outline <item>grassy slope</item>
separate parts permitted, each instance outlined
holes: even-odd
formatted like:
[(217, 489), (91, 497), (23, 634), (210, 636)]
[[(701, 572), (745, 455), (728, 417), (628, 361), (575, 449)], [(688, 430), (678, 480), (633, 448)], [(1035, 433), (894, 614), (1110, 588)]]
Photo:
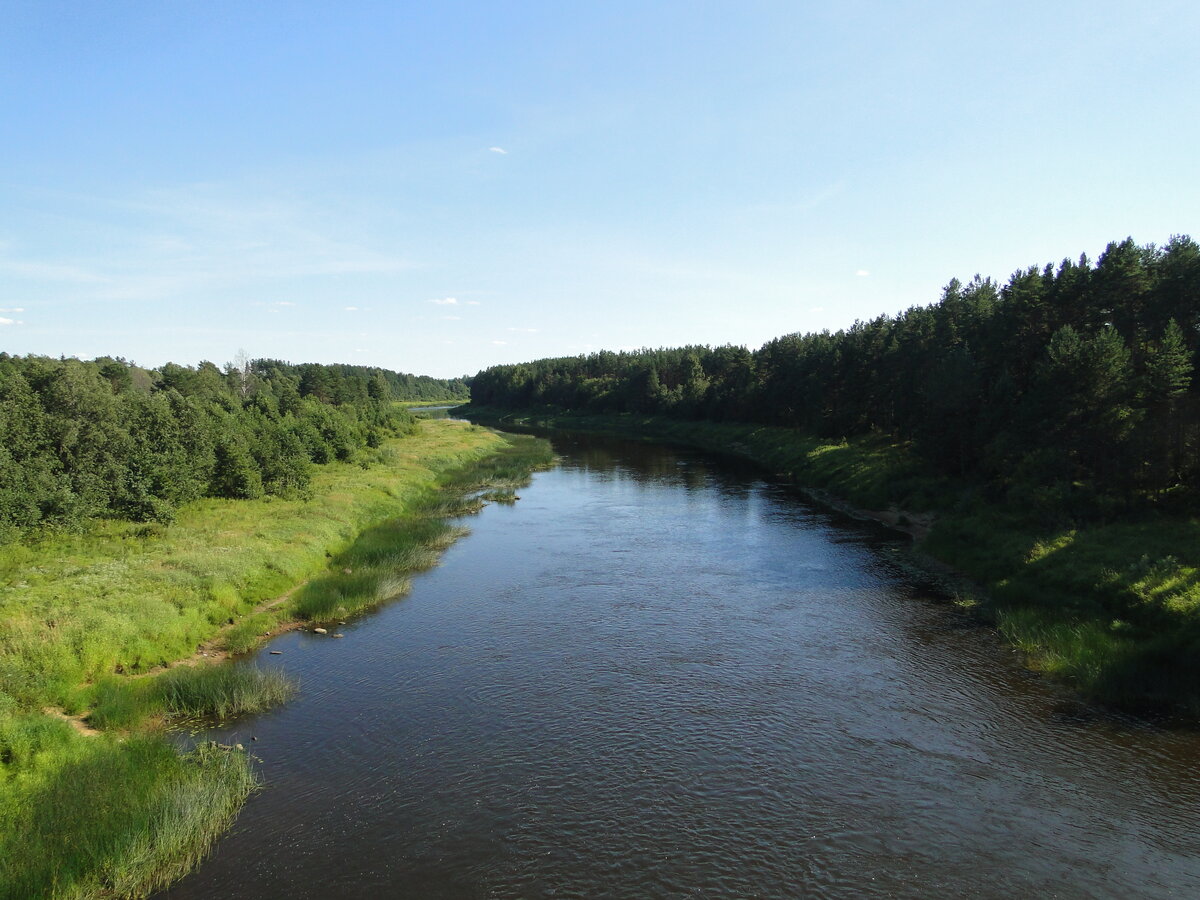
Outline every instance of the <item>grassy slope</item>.
[[(255, 782), (247, 754), (203, 749), (182, 757), (146, 724), (147, 715), (234, 712), (285, 697), (289, 686), (250, 669), (202, 667), (171, 670), (149, 680), (124, 677), (186, 657), (223, 630), (223, 640), (245, 650), (284, 617), (320, 618), (303, 605), (309, 586), (270, 612), (254, 608), (337, 565), (371, 566), (366, 556), (408, 528), (410, 570), (433, 564), (427, 545), (444, 546), (449, 528), (430, 519), (462, 507), (442, 501), (439, 486), (462, 490), (486, 476), (518, 475), (529, 468), (524, 459), (504, 472), (478, 467), (488, 456), (511, 457), (511, 442), (486, 430), (447, 421), (422, 422), (418, 434), (382, 447), (370, 468), (347, 464), (322, 467), (314, 479), (313, 500), (203, 501), (184, 508), (170, 527), (101, 521), (82, 534), (44, 535), (37, 541), (0, 547), (0, 897), (140, 896), (188, 870), (229, 822)], [(113, 732), (84, 737), (67, 721), (42, 711), (46, 705), (94, 714), (90, 721)], [(354, 603), (357, 609), (383, 599), (378, 583)], [(380, 578), (397, 559), (377, 554), (374, 563)], [(341, 571), (310, 582), (336, 584)], [(339, 607), (350, 601), (352, 592), (339, 590)], [(404, 585), (391, 582), (384, 594), (393, 595)]]
[(824, 489), (863, 509), (894, 507), (938, 513), (937, 522), (918, 550), (956, 569), (984, 589), (977, 611), (995, 621), (1006, 638), (1023, 650), (1030, 665), (1067, 682), (1088, 697), (1134, 711), (1169, 711), (1200, 719), (1200, 520), (1155, 517), (1075, 529), (1037, 525), (1015, 510), (985, 505), (969, 485), (958, 484), (929, 472), (907, 445), (876, 436), (832, 443), (784, 428), (682, 421), (637, 415), (593, 416), (480, 410), (476, 419), (601, 431), (682, 443), (748, 458), (800, 485)]
[(80, 686), (110, 672), (138, 672), (190, 655), (223, 624), (318, 573), (366, 527), (404, 509), (434, 486), (441, 472), (469, 462), (504, 445), (499, 436), (446, 422), (424, 422), (417, 437), (394, 441), (377, 452), (377, 463), (366, 469), (349, 463), (320, 467), (313, 478), (313, 500), (203, 500), (182, 509), (170, 527), (102, 521), (84, 533), (49, 535), (35, 542), (0, 546), (0, 689), (25, 708), (54, 703), (75, 712), (87, 698)]

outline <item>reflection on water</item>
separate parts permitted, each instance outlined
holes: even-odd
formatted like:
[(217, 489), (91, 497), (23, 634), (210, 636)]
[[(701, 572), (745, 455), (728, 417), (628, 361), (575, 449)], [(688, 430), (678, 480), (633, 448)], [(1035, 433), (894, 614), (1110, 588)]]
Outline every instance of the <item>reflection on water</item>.
[(593, 438), (562, 437), (562, 467), (539, 475), (514, 506), (489, 506), (438, 569), (418, 579), (410, 597), (344, 628), (343, 641), (297, 632), (276, 640), (259, 665), (280, 665), (302, 678), (302, 696), (279, 712), (234, 724), (219, 736), (254, 743), (267, 783), (208, 862), (164, 897), (445, 897), (1200, 897), (1198, 738), (1089, 714), (1013, 664), (1010, 652), (888, 567), (878, 531), (831, 519), (751, 471), (685, 451)]

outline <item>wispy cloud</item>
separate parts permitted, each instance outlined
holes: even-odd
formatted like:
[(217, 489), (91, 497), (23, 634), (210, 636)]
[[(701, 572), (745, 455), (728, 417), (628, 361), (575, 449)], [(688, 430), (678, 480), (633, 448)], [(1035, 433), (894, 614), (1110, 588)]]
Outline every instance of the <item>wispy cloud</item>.
[(0, 313), (22, 313), (26, 310), (22, 307), (15, 307), (11, 308), (0, 308)]
[(855, 272), (855, 276), (862, 277), (869, 277), (871, 273), (867, 270), (863, 269), (860, 269)]
[(510, 332), (532, 334), (537, 333), (540, 329), (534, 328), (508, 327), (506, 330)]
[(346, 311), (359, 311), (359, 307), (355, 306), (347, 306), (343, 308)]
[(436, 305), (451, 306), (459, 304), (457, 298), (451, 297), (447, 297), (443, 298), (439, 298), (428, 301)]
[(0, 317), (0, 326), (7, 326), (18, 325), (22, 324), (21, 322), (8, 318)]
[(465, 305), (473, 306), (477, 306), (481, 305), (479, 301), (471, 300), (467, 300), (469, 301), (465, 301)]
[(496, 153), (502, 155), (507, 155), (508, 151), (503, 148), (497, 146), (489, 147), (489, 152)]
[(83, 266), (70, 264), (16, 259), (0, 255), (0, 272), (13, 276), (38, 281), (49, 281), (88, 284), (104, 283), (109, 280), (105, 275)]
[(493, 340), (490, 342), (494, 345), (500, 346), (507, 345), (508, 341), (498, 340)]
[(132, 198), (90, 197), (78, 206), (93, 213), (62, 221), (63, 245), (96, 248), (87, 252), (57, 253), (0, 245), (0, 273), (48, 285), (57, 283), (75, 285), (72, 298), (91, 300), (167, 300), (198, 290), (244, 286), (282, 279), (395, 273), (413, 268), (413, 263), (389, 250), (375, 249), (372, 235), (354, 236), (359, 229), (350, 216), (336, 209), (279, 197), (249, 195), (237, 188), (213, 185), (189, 185), (146, 192)]

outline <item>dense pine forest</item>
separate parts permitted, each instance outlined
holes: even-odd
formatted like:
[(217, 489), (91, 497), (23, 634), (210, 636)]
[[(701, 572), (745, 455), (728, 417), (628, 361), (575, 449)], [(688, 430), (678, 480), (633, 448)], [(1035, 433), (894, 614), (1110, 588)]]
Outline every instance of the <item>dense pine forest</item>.
[(86, 361), (0, 354), (0, 536), (37, 525), (71, 526), (93, 517), (168, 521), (179, 504), (201, 497), (251, 498), (265, 495), (304, 496), (313, 464), (351, 460), (360, 448), (377, 447), (385, 437), (400, 434), (412, 426), (412, 418), (393, 401), (466, 397), (467, 384), (361, 366), (301, 364), (262, 359), (227, 365), (223, 370), (207, 361), (194, 368), (172, 364), (151, 371), (115, 357)]
[(474, 405), (518, 409), (546, 406), (601, 413), (638, 412), (682, 418), (783, 425), (832, 439), (879, 432), (909, 441), (926, 461), (944, 474), (981, 484), (991, 499), (1005, 501), (1048, 521), (1107, 519), (1140, 505), (1176, 506), (1194, 501), (1200, 485), (1200, 379), (1193, 378), (1200, 335), (1200, 247), (1188, 236), (1175, 236), (1164, 246), (1139, 246), (1131, 239), (1110, 243), (1095, 264), (1085, 257), (1016, 272), (1002, 285), (988, 278), (949, 281), (937, 303), (855, 324), (845, 331), (786, 335), (753, 352), (739, 346), (699, 346), (553, 359), (490, 368), (472, 379), (471, 396)]

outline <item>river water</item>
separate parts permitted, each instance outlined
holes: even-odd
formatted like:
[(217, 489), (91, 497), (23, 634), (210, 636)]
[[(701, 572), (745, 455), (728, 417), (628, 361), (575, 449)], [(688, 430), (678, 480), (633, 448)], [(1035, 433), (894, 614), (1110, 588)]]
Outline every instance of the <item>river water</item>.
[(889, 563), (888, 537), (874, 527), (834, 518), (749, 469), (689, 451), (592, 437), (555, 437), (562, 464), (537, 476), (514, 506), (490, 506), (467, 522), (472, 530), (405, 598), (345, 626), (340, 640), (304, 632), (282, 636), (254, 662), (299, 676), (301, 696), (280, 710), (219, 729), (213, 737), (245, 742), (261, 760), (265, 783), (207, 862), (161, 897), (415, 898), (1200, 897), (1200, 737), (1094, 713), (1025, 671), (987, 630), (971, 625)]

